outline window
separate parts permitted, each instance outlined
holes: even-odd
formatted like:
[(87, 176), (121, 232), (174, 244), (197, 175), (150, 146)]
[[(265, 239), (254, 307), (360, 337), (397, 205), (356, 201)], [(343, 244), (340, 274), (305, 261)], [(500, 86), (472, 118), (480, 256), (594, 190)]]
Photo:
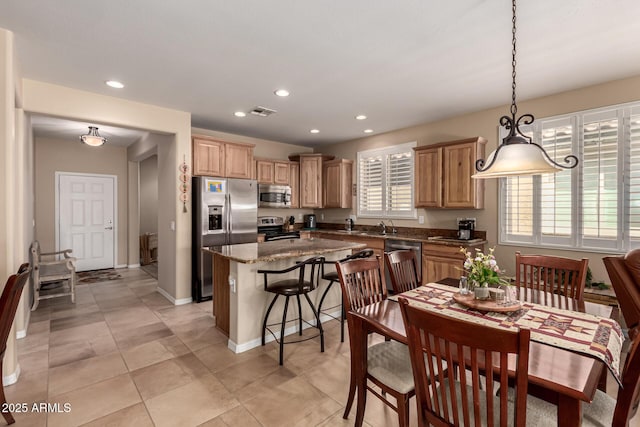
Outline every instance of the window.
[[(556, 117), (538, 120), (524, 131), (537, 143), (543, 146), (551, 158), (562, 164), (564, 157), (572, 153), (579, 158), (579, 166), (572, 170), (564, 170), (555, 174), (500, 178), (500, 243), (579, 249), (599, 251), (626, 251), (640, 246), (640, 103), (633, 103), (580, 112)], [(506, 135), (506, 131), (500, 128), (500, 138)]]
[(416, 146), (416, 141), (387, 148), (358, 152), (357, 159), (358, 216), (382, 218), (416, 218), (416, 211), (413, 206), (414, 158), (414, 153), (412, 148)]

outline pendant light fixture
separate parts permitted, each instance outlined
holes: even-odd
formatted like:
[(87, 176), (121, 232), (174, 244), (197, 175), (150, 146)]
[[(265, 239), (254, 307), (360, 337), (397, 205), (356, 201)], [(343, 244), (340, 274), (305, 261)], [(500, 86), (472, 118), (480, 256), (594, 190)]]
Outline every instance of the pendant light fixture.
[(542, 146), (533, 142), (531, 138), (523, 134), (520, 129), (520, 125), (531, 125), (535, 118), (530, 114), (524, 114), (517, 118), (516, 91), (516, 0), (512, 0), (512, 101), (510, 110), (511, 116), (502, 116), (499, 121), (500, 125), (505, 127), (509, 132), (500, 145), (490, 154), (486, 160), (480, 159), (475, 162), (477, 173), (471, 176), (477, 179), (482, 179), (521, 175), (533, 175), (559, 172), (564, 169), (576, 168), (578, 162), (577, 156), (572, 155), (565, 156), (563, 164), (556, 163), (547, 153)]
[(102, 145), (107, 142), (106, 138), (99, 135), (98, 131), (98, 127), (89, 126), (89, 130), (88, 134), (79, 136), (80, 140), (85, 144), (94, 147), (98, 147)]

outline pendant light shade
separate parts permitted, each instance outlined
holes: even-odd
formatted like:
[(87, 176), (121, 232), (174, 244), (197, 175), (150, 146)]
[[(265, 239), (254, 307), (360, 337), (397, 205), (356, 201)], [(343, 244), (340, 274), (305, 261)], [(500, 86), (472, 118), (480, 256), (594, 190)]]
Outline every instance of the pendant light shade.
[(576, 168), (578, 161), (575, 155), (569, 155), (564, 158), (564, 164), (559, 164), (550, 157), (542, 146), (532, 142), (531, 138), (522, 133), (520, 129), (520, 124), (529, 125), (533, 123), (534, 117), (530, 114), (524, 114), (517, 118), (516, 89), (516, 0), (512, 0), (512, 102), (510, 110), (511, 116), (502, 116), (499, 121), (500, 125), (505, 127), (509, 132), (497, 149), (491, 153), (486, 160), (482, 159), (476, 161), (477, 173), (471, 176), (477, 179), (493, 178), (522, 175), (534, 175), (559, 172), (564, 169)]
[(98, 131), (98, 127), (89, 126), (89, 130), (88, 134), (80, 136), (80, 140), (85, 144), (94, 147), (98, 147), (102, 145), (107, 142), (106, 138), (99, 135)]

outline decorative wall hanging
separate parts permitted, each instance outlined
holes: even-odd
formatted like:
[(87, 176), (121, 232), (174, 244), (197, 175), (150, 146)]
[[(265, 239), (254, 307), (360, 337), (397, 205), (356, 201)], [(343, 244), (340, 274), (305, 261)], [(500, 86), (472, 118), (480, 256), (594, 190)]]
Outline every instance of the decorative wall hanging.
[(187, 213), (187, 209), (186, 205), (188, 201), (189, 184), (190, 178), (189, 171), (189, 167), (186, 163), (186, 155), (183, 159), (183, 163), (179, 167), (179, 182), (180, 180), (179, 188), (180, 192), (179, 199), (183, 204), (183, 212)]

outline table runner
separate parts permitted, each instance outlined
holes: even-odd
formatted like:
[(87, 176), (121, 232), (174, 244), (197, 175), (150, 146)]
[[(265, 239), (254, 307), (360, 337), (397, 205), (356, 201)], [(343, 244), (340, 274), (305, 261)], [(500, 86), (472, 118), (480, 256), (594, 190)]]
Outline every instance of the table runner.
[(457, 304), (451, 297), (458, 291), (450, 286), (432, 283), (392, 297), (396, 301), (398, 296), (406, 297), (410, 304), (468, 321), (479, 324), (513, 330), (527, 326), (531, 331), (531, 340), (595, 357), (603, 361), (616, 379), (620, 384), (620, 359), (622, 346), (624, 339), (620, 326), (615, 320), (589, 314), (555, 308), (522, 301), (522, 309), (510, 313), (482, 312)]

